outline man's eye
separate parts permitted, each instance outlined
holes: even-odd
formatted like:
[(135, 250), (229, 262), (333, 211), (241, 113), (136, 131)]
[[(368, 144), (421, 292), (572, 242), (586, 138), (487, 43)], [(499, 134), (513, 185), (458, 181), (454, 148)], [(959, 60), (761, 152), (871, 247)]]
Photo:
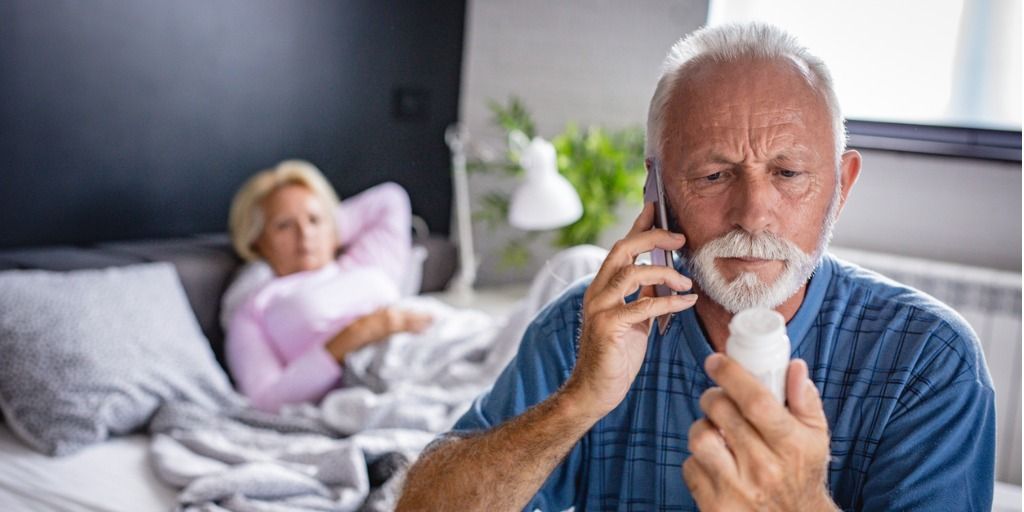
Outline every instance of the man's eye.
[(789, 178), (795, 177), (799, 175), (799, 172), (791, 170), (785, 169), (783, 169), (779, 171), (779, 173), (782, 177)]
[(723, 172), (719, 171), (704, 177), (704, 180), (708, 182), (714, 182), (720, 180), (722, 177), (722, 173)]

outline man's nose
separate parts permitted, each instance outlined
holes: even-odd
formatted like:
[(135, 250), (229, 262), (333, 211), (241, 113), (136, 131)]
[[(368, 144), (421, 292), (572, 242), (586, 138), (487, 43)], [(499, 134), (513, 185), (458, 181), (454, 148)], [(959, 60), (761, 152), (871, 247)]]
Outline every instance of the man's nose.
[(752, 235), (756, 235), (766, 231), (773, 231), (775, 227), (775, 208), (779, 199), (777, 190), (768, 178), (759, 176), (741, 178), (734, 191), (730, 211), (730, 221), (737, 227)]

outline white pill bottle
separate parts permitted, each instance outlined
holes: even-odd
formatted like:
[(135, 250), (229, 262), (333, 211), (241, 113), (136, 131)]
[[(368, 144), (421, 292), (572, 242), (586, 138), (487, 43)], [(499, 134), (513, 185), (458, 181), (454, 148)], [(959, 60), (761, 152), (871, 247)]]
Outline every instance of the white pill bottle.
[(791, 344), (786, 332), (785, 320), (778, 312), (765, 308), (752, 308), (736, 313), (729, 324), (730, 334), (726, 344), (726, 355), (740, 363), (744, 368), (755, 376), (781, 403), (785, 404), (786, 375), (791, 353)]

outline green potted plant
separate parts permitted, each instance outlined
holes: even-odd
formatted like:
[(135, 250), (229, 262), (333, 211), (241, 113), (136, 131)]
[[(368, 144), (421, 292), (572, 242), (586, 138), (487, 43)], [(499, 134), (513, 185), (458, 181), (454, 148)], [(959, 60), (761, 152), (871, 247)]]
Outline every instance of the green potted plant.
[[(575, 245), (596, 243), (602, 232), (616, 222), (616, 209), (623, 201), (635, 204), (641, 203), (644, 177), (644, 135), (642, 129), (635, 127), (619, 130), (607, 130), (594, 126), (581, 129), (574, 123), (569, 123), (564, 131), (551, 139), (558, 155), (558, 171), (575, 187), (583, 206), (583, 215), (577, 222), (557, 230), (553, 243), (558, 247), (570, 247)], [(506, 136), (517, 130), (531, 138), (536, 135), (535, 125), (529, 112), (521, 100), (512, 96), (505, 105), (494, 101), (488, 102), (495, 124), (503, 130)], [(487, 193), (480, 201), (480, 209), (474, 214), (475, 218), (493, 228), (506, 222), (510, 195), (507, 191), (498, 190)], [(511, 267), (522, 267), (530, 261), (529, 245), (539, 234), (535, 232), (523, 232), (508, 241), (501, 254), (502, 264)], [(515, 177), (522, 172), (514, 149), (507, 148), (502, 159), (496, 162), (472, 161), (469, 166), (471, 172), (501, 173)]]

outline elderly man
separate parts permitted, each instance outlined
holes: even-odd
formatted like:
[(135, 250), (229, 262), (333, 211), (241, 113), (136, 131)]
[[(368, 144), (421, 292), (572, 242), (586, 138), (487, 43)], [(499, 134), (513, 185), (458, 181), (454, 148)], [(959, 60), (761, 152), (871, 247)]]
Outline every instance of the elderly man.
[[(827, 68), (788, 35), (770, 26), (750, 25), (703, 29), (677, 44), (669, 54), (648, 112), (648, 166), (661, 165), (675, 233), (652, 228), (653, 208), (646, 206), (626, 237), (617, 242), (590, 283), (577, 283), (538, 315), (524, 337), (518, 355), (494, 385), (410, 471), (399, 509), (446, 510), (578, 509), (584, 510), (989, 510), (993, 488), (994, 426), (993, 389), (974, 333), (956, 313), (927, 296), (825, 254), (832, 228), (861, 169), (860, 154), (845, 150), (844, 126)], [(751, 306), (770, 307), (785, 317), (792, 350), (783, 405), (724, 352), (731, 316)], [(635, 265), (636, 256), (656, 248), (683, 250), (695, 293), (654, 298), (650, 286), (661, 283), (677, 290), (691, 289), (691, 280), (670, 267)], [(651, 327), (653, 317), (675, 312), (664, 333)]]

